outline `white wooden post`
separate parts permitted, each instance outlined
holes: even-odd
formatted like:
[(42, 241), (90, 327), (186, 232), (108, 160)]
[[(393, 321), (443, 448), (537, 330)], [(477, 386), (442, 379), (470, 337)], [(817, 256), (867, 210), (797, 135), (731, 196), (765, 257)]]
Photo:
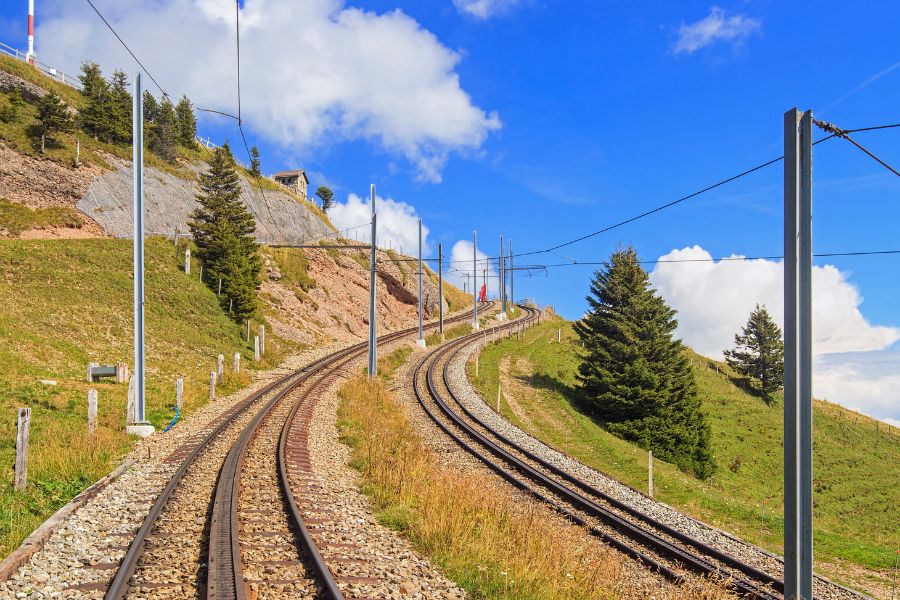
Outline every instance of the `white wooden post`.
[(87, 398), (88, 402), (88, 432), (91, 436), (96, 432), (97, 426), (98, 398), (98, 394), (96, 389), (89, 389)]
[(260, 350), (260, 354), (263, 355), (265, 354), (265, 326), (260, 324), (259, 328)]
[(183, 407), (183, 394), (184, 382), (183, 378), (176, 378), (176, 407), (180, 415), (180, 413)]
[(30, 422), (30, 407), (18, 408), (16, 447), (14, 486), (15, 490), (22, 490), (26, 487), (27, 481), (27, 469)]
[(501, 384), (502, 383), (498, 382), (498, 388), (497, 399), (496, 410), (498, 414), (500, 414), (500, 410), (501, 390)]
[(220, 353), (217, 357), (217, 370), (216, 368), (217, 377), (220, 381), (224, 379), (224, 355)]
[(233, 372), (236, 374), (240, 372), (240, 361), (241, 357), (240, 353), (236, 352), (234, 353), (233, 364)]
[(217, 376), (215, 371), (210, 372), (209, 397), (210, 401), (215, 400), (216, 396), (216, 390)]
[(654, 495), (653, 470), (653, 459), (652, 450), (648, 450), (648, 494), (652, 499)]
[(561, 343), (561, 329), (558, 329), (558, 343)]
[(246, 341), (249, 342), (250, 340), (250, 321), (251, 320), (247, 319), (246, 324)]
[(475, 359), (475, 373), (477, 379), (479, 376), (479, 356), (480, 355), (476, 354)]
[(190, 248), (186, 248), (185, 252), (184, 265), (184, 271), (186, 275), (190, 275), (191, 263), (191, 252)]
[(258, 335), (254, 337), (254, 362), (260, 362), (260, 339)]

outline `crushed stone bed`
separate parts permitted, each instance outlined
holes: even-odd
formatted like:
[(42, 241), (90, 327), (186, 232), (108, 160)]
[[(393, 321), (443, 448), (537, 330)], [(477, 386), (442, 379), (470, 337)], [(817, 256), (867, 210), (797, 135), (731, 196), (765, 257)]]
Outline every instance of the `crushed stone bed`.
[[(476, 340), (462, 348), (451, 361), (448, 380), (459, 400), (476, 416), (488, 426), (518, 445), (564, 471), (650, 517), (754, 566), (783, 578), (783, 562), (773, 554), (691, 517), (666, 504), (653, 499), (619, 482), (556, 450), (513, 425), (490, 408), (469, 381), (466, 372), (466, 364), (481, 348), (481, 340)], [(858, 599), (864, 596), (817, 576), (814, 585), (816, 597)]]
[[(139, 527), (152, 504), (177, 468), (178, 462), (169, 463), (165, 460), (178, 448), (204, 432), (220, 414), (272, 381), (338, 349), (339, 345), (329, 345), (292, 356), (276, 369), (255, 374), (255, 379), (249, 386), (229, 396), (218, 398), (178, 424), (168, 433), (159, 432), (137, 443), (127, 457), (135, 462), (117, 479), (104, 488), (54, 531), (42, 548), (37, 552), (5, 582), (0, 582), (0, 598), (102, 598), (105, 589), (72, 590), (67, 588), (75, 584), (107, 582), (115, 572), (115, 567), (125, 554), (135, 532)], [(198, 503), (185, 519), (184, 530), (192, 519), (205, 519), (206, 503)], [(172, 567), (179, 572), (190, 568), (189, 564)], [(168, 588), (169, 593), (177, 588)]]

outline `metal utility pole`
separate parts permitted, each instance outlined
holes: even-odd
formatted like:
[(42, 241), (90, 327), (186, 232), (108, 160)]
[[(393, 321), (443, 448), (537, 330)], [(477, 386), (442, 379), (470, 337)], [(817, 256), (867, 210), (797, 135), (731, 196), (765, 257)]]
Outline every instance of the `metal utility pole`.
[(784, 596), (786, 600), (812, 600), (813, 563), (812, 516), (812, 352), (811, 287), (812, 261), (811, 222), (812, 111), (801, 112), (794, 107), (784, 115), (784, 294), (785, 320), (784, 389), (784, 467), (785, 581)]
[(418, 224), (418, 333), (417, 344), (422, 347), (425, 347), (425, 341), (423, 335), (423, 275), (422, 252), (422, 221), (419, 217)]
[(145, 342), (144, 319), (144, 260), (143, 183), (143, 101), (141, 75), (139, 71), (134, 77), (133, 90), (133, 235), (134, 307), (134, 398), (135, 402), (134, 421), (126, 423), (126, 432), (144, 437), (153, 433), (154, 429), (146, 420), (145, 409)]
[(377, 346), (376, 323), (376, 253), (377, 231), (375, 204), (375, 184), (370, 184), (370, 199), (372, 215), (371, 223), (370, 282), (369, 333), (368, 369), (369, 379), (377, 375)]
[(505, 319), (506, 315), (505, 281), (505, 275), (504, 270), (505, 266), (504, 249), (503, 237), (501, 234), (500, 239), (500, 253), (498, 259), (498, 271), (500, 279), (499, 289), (500, 309), (499, 319), (501, 320)]
[(485, 288), (485, 296), (487, 299), (489, 292), (489, 280), (487, 276), (487, 268), (483, 268), (483, 280)]
[(438, 300), (439, 306), (439, 332), (442, 337), (444, 332), (443, 317), (443, 299), (442, 276), (442, 244), (438, 243), (438, 277), (439, 281), (438, 285), (439, 289), (439, 296)]
[(511, 300), (511, 309), (513, 309), (515, 304), (514, 289), (514, 276), (513, 259), (512, 244), (511, 239), (508, 241), (509, 249), (509, 284)]
[(478, 330), (480, 327), (477, 314), (477, 305), (478, 301), (477, 284), (477, 231), (473, 231), (473, 284), (472, 288), (473, 298), (473, 330)]

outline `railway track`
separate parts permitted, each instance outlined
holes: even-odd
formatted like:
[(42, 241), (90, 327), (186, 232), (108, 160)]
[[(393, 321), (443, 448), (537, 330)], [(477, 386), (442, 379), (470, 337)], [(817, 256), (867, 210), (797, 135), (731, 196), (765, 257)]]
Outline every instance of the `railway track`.
[[(642, 513), (562, 470), (492, 429), (470, 412), (454, 393), (448, 381), (447, 368), (452, 358), (478, 334), (454, 341), (434, 351), (419, 363), (413, 374), (413, 385), (419, 404), (434, 423), (458, 444), (505, 480), (524, 492), (546, 503), (611, 546), (639, 561), (673, 581), (683, 581), (687, 572), (724, 580), (740, 596), (769, 600), (782, 600), (783, 582), (770, 574), (720, 550), (688, 536), (674, 528)], [(524, 321), (530, 323), (537, 317), (537, 311), (523, 306)], [(499, 327), (508, 330), (519, 326), (516, 321)]]
[[(360, 343), (332, 354), (277, 379), (228, 410), (172, 454), (168, 460), (179, 465), (136, 532), (105, 593), (107, 600), (144, 596), (159, 590), (167, 597), (247, 598), (284, 596), (344, 599), (339, 582), (354, 591), (363, 590), (370, 579), (352, 575), (356, 562), (321, 535), (315, 531), (325, 521), (309, 515), (327, 513), (327, 507), (316, 507), (316, 491), (306, 445), (306, 434), (318, 392), (341, 373), (341, 369), (366, 351), (367, 343)], [(379, 337), (380, 345), (415, 333), (415, 327)], [(447, 324), (471, 319), (471, 312), (444, 320)], [(438, 325), (433, 322), (425, 325), (431, 330)], [(490, 309), (489, 303), (479, 309)]]

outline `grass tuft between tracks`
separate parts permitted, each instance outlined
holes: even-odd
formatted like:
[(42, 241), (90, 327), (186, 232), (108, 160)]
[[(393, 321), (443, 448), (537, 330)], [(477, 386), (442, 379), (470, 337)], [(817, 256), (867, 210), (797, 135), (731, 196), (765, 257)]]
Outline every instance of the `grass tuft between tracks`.
[(378, 521), (404, 535), (451, 578), (476, 598), (535, 598), (560, 599), (632, 597), (643, 598), (652, 592), (658, 598), (723, 598), (728, 596), (720, 586), (702, 582), (689, 590), (636, 581), (631, 568), (625, 568), (625, 559), (593, 541), (580, 527), (546, 519), (547, 509), (518, 495), (491, 477), (442, 465), (415, 429), (398, 400), (386, 389), (382, 380), (371, 381), (359, 376), (341, 387), (338, 426), (343, 440), (352, 448), (351, 465), (362, 473), (364, 492), (371, 497)]

